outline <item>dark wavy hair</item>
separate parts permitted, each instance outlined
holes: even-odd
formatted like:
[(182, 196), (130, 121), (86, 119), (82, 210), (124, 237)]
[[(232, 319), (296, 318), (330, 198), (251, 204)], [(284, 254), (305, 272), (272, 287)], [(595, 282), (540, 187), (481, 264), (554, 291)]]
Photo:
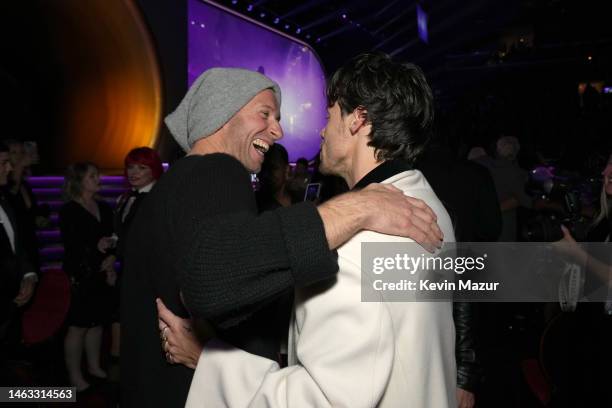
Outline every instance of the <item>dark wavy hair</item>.
[(401, 159), (413, 164), (430, 139), (434, 113), (432, 92), (420, 68), (412, 64), (401, 64), (393, 61), (388, 55), (381, 53), (367, 53), (356, 56), (335, 72), (328, 84), (327, 91), (327, 100), (329, 107), (338, 102), (343, 116), (351, 113), (358, 108), (366, 109), (366, 122), (372, 125), (369, 145), (375, 148), (375, 152), (377, 160)]
[(124, 170), (124, 174), (127, 178), (127, 167), (131, 164), (138, 164), (147, 166), (151, 169), (153, 178), (157, 181), (163, 173), (163, 168), (161, 159), (156, 151), (148, 147), (138, 147), (131, 150), (126, 156), (124, 160), (125, 169)]

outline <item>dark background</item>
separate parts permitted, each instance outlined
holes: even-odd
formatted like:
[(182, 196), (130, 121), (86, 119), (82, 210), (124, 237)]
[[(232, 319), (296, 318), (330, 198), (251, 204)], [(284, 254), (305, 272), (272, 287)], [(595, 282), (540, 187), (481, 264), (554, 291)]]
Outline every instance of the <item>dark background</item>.
[[(308, 43), (317, 51), (327, 72), (331, 73), (347, 59), (360, 52), (376, 50), (388, 53), (398, 60), (413, 62), (423, 67), (434, 89), (437, 107), (438, 127), (459, 155), (475, 144), (486, 145), (500, 133), (513, 133), (519, 137), (523, 146), (522, 161), (533, 162), (538, 151), (564, 161), (567, 167), (579, 167), (588, 160), (593, 150), (608, 150), (610, 137), (610, 95), (595, 95), (585, 103), (577, 91), (579, 82), (600, 81), (611, 86), (612, 28), (604, 2), (556, 0), (478, 1), (414, 1), (392, 0), (380, 2), (369, 0), (346, 1), (226, 0), (218, 3)], [(54, 42), (52, 7), (70, 10), (75, 0), (28, 0), (0, 2), (0, 77), (2, 137), (38, 141), (43, 161), (37, 172), (59, 171), (53, 157), (69, 118), (59, 114), (63, 94), (72, 81), (60, 57), (67, 44)], [(137, 4), (151, 32), (161, 71), (163, 116), (178, 104), (186, 89), (187, 73), (186, 2), (173, 0), (137, 0)], [(172, 160), (180, 154), (163, 125), (158, 148), (165, 160)], [(428, 14), (429, 42), (425, 43), (417, 37), (416, 12), (417, 2)]]

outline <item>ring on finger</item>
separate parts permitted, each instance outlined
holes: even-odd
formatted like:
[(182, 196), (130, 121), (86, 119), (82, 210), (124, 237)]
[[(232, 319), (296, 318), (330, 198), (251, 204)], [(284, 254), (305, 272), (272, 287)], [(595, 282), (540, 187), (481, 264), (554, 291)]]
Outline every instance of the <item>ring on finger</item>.
[(167, 338), (166, 331), (168, 328), (168, 326), (165, 326), (161, 331), (160, 335), (162, 340), (166, 341)]

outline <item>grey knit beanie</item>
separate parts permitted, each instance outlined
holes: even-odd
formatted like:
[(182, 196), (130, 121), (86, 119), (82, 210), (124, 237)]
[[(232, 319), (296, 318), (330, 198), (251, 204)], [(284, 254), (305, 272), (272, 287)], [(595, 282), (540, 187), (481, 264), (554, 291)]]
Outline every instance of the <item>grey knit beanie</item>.
[(235, 68), (212, 68), (201, 74), (192, 85), (176, 110), (165, 118), (165, 122), (174, 138), (187, 153), (196, 141), (211, 135), (219, 129), (226, 123), (257, 94), (266, 89), (270, 89), (274, 92), (279, 108), (281, 104), (281, 93), (279, 85), (263, 75), (253, 71)]

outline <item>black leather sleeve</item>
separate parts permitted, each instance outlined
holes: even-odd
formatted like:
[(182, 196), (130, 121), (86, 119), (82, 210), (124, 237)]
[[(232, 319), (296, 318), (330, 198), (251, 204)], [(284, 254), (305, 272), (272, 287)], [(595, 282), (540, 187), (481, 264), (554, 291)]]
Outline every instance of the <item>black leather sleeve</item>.
[(479, 305), (476, 303), (454, 302), (453, 307), (453, 315), (456, 331), (456, 347), (457, 377), (457, 387), (474, 393), (482, 379), (483, 373), (482, 365), (480, 359), (480, 352), (477, 335), (479, 322), (478, 309)]

